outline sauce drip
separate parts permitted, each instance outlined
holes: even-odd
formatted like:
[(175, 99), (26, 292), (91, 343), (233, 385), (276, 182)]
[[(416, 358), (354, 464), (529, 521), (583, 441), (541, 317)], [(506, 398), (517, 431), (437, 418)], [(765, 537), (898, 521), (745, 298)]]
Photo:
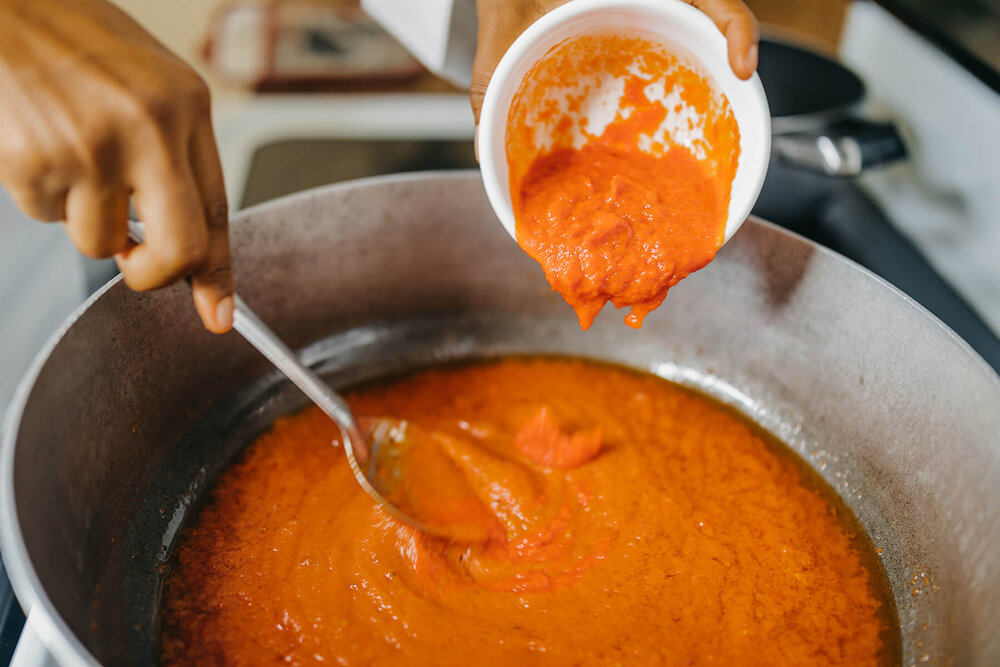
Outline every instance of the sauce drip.
[(874, 665), (892, 663), (891, 602), (879, 592), (862, 550), (866, 543), (842, 506), (828, 499), (795, 461), (746, 422), (709, 400), (654, 377), (578, 360), (518, 358), (424, 371), (349, 394), (350, 405), (357, 415), (393, 414), (419, 425), (438, 458), (424, 469), (423, 489), (443, 512), (461, 512), (482, 522), (482, 533), (465, 542), (447, 542), (400, 524), (363, 492), (352, 477), (333, 423), (314, 407), (276, 422), (217, 480), (208, 503), (176, 548), (177, 566), (166, 583), (161, 642), (163, 664), (382, 664), (386, 665), (547, 664), (561, 665), (646, 664)]
[[(616, 35), (594, 35), (568, 40), (545, 56), (527, 74), (515, 98), (508, 119), (507, 155), (518, 242), (543, 268), (550, 285), (576, 310), (582, 329), (589, 329), (598, 311), (610, 300), (617, 308), (632, 306), (624, 321), (636, 329), (679, 280), (710, 262), (724, 239), (730, 188), (739, 157), (739, 131), (728, 102), (704, 77), (648, 39)], [(602, 127), (597, 115), (608, 113), (598, 102), (585, 103), (592, 96), (606, 96), (616, 85), (623, 89), (613, 118)]]

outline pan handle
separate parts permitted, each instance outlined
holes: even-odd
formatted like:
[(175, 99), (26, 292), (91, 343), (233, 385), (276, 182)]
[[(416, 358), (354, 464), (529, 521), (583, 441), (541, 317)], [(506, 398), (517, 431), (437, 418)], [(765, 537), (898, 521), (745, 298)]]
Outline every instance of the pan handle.
[(905, 145), (896, 127), (891, 123), (877, 123), (856, 119), (849, 119), (819, 130), (774, 136), (772, 144), (773, 154), (786, 164), (830, 176), (847, 177), (857, 176), (864, 170), (905, 159), (908, 153)]

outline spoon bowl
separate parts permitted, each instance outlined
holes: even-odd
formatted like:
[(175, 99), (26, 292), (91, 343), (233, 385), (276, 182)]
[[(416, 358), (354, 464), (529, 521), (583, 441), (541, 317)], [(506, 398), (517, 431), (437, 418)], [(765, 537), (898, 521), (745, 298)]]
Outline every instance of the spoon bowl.
[(338, 425), (346, 457), (355, 479), (369, 495), (398, 519), (422, 531), (439, 536), (449, 536), (448, 527), (436, 526), (424, 517), (414, 515), (410, 506), (390, 501), (393, 480), (397, 479), (408, 450), (408, 435), (414, 428), (407, 421), (386, 417), (368, 418), (358, 422), (345, 399), (310, 369), (300, 362), (298, 358), (242, 300), (239, 296), (234, 295), (234, 313), (233, 328), (270, 361), (295, 385)]

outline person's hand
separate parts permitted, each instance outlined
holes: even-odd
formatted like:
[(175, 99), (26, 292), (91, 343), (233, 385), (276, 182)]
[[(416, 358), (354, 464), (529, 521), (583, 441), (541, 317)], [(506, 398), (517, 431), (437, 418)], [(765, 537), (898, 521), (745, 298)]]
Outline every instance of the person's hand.
[[(489, 82), (497, 65), (508, 48), (523, 31), (539, 18), (568, 0), (477, 0), (477, 14), (479, 25), (477, 49), (471, 83), (471, 101), (476, 123), (478, 126), (483, 99)], [(741, 0), (684, 0), (705, 13), (716, 24), (727, 40), (729, 62), (735, 74), (742, 79), (749, 79), (757, 67), (759, 34), (759, 26), (753, 14)]]
[[(223, 179), (211, 124), (208, 88), (195, 72), (120, 11), (103, 0), (0, 0), (0, 179), (20, 208), (31, 217), (46, 221), (64, 220), (66, 231), (81, 253), (97, 258), (114, 256), (127, 284), (135, 290), (154, 289), (191, 275), (196, 307), (207, 329), (219, 333), (232, 327), (233, 307), (227, 208)], [(130, 196), (140, 217), (145, 221), (145, 242), (137, 246), (128, 240), (127, 227)]]

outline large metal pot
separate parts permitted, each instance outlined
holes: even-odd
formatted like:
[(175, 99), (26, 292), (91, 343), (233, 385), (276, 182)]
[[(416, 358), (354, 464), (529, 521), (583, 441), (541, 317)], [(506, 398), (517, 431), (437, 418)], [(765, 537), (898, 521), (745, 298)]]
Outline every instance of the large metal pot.
[[(560, 353), (616, 361), (696, 386), (741, 410), (785, 440), (838, 489), (869, 531), (890, 579), (903, 631), (903, 663), (998, 664), (1000, 655), (1000, 379), (967, 345), (905, 296), (849, 262), (807, 241), (759, 221), (749, 221), (709, 267), (681, 283), (639, 332), (626, 328), (614, 313), (606, 313), (584, 334), (571, 311), (546, 285), (538, 267), (511, 242), (489, 208), (476, 172), (433, 175), (404, 175), (349, 183), (305, 193), (251, 209), (233, 222), (233, 242), (242, 295), (275, 330), (334, 383), (343, 384), (435, 361), (516, 352)], [(301, 405), (301, 399), (237, 336), (213, 337), (200, 329), (184, 285), (149, 294), (131, 293), (119, 280), (94, 297), (47, 346), (23, 384), (8, 421), (2, 459), (2, 548), (19, 601), (31, 611), (21, 661), (51, 655), (64, 664), (154, 662), (157, 596), (164, 562), (181, 523), (219, 468), (275, 415)]]

